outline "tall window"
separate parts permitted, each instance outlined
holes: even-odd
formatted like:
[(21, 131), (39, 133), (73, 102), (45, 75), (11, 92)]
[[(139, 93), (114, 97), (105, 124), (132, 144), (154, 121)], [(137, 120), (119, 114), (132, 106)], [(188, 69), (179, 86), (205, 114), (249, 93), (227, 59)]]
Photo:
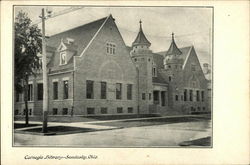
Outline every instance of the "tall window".
[(200, 93), (197, 89), (196, 94), (196, 101), (200, 101)]
[(66, 63), (66, 53), (65, 52), (61, 52), (60, 55), (60, 65), (65, 65)]
[(152, 73), (153, 77), (157, 77), (156, 74), (156, 67), (153, 67)]
[(195, 71), (196, 69), (196, 67), (193, 63), (191, 66), (191, 71)]
[(142, 93), (142, 100), (145, 100), (146, 98), (146, 94), (144, 93)]
[(201, 99), (203, 103), (204, 100), (204, 91), (201, 91)]
[(132, 84), (127, 84), (127, 98), (128, 100), (132, 100)]
[(151, 93), (148, 93), (149, 97), (149, 100), (151, 100)]
[(120, 83), (116, 83), (116, 99), (121, 99), (122, 97), (122, 84)]
[(169, 77), (169, 82), (173, 81), (172, 80), (172, 77), (170, 75)]
[(33, 99), (33, 84), (28, 84), (28, 101), (32, 101)]
[(94, 97), (94, 81), (88, 80), (86, 82), (86, 97), (89, 99), (93, 99)]
[(56, 100), (58, 99), (58, 82), (53, 82), (53, 99)]
[(64, 99), (68, 99), (68, 80), (64, 80), (66, 81), (63, 81), (64, 91)]
[(114, 55), (116, 52), (116, 45), (111, 43), (107, 43), (106, 46), (106, 52), (109, 54)]
[(39, 100), (43, 100), (43, 85), (44, 84), (40, 83), (38, 84), (37, 85), (37, 94), (38, 92), (37, 99)]
[(166, 105), (165, 92), (166, 91), (161, 91), (161, 105), (164, 106)]
[(175, 98), (176, 101), (178, 101), (178, 95), (176, 95)]
[(192, 101), (193, 101), (193, 90), (189, 90), (189, 97), (190, 95), (189, 100)]
[(187, 89), (185, 89), (184, 92), (184, 101), (187, 101)]
[(101, 99), (106, 99), (107, 91), (107, 83), (105, 82), (101, 82)]

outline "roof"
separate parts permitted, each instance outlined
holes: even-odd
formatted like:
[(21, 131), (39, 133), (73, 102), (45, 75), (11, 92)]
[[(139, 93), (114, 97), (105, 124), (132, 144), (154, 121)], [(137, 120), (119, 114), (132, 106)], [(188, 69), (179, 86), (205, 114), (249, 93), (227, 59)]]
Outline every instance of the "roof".
[(163, 74), (161, 72), (157, 71), (157, 77), (152, 77), (152, 82), (155, 83), (159, 83), (166, 84), (167, 83), (163, 78), (161, 74)]
[(177, 46), (174, 40), (174, 33), (172, 33), (172, 41), (170, 46), (168, 50), (165, 55), (167, 56), (168, 55), (181, 55), (182, 53)]
[(84, 49), (87, 45), (104, 22), (105, 21), (107, 17), (105, 17), (89, 23), (88, 23), (72, 29), (50, 36), (50, 38), (48, 41), (48, 46), (49, 44), (52, 48), (53, 47), (57, 48), (61, 42), (61, 39), (64, 39), (69, 37), (73, 39), (74, 39), (74, 43), (76, 50), (77, 54), (75, 55), (80, 55), (80, 54)]
[(158, 68), (163, 68), (164, 66), (163, 62), (164, 58), (164, 56), (160, 54), (154, 53), (153, 54), (153, 60), (155, 64), (156, 64)]
[(140, 20), (140, 27), (139, 32), (136, 38), (132, 44), (132, 46), (141, 45), (146, 45), (150, 46), (151, 44), (147, 39), (143, 32), (141, 24), (142, 23)]
[[(167, 51), (161, 51), (163, 52), (154, 53), (153, 56), (155, 62), (158, 67), (163, 68), (163, 61), (165, 54), (166, 56)], [(183, 59), (183, 61), (185, 61), (191, 48), (192, 48), (192, 46), (188, 46), (188, 47), (179, 48), (179, 51), (181, 51), (181, 55), (180, 55), (175, 58)], [(162, 56), (159, 56), (160, 55)], [(160, 60), (161, 59), (163, 60)]]

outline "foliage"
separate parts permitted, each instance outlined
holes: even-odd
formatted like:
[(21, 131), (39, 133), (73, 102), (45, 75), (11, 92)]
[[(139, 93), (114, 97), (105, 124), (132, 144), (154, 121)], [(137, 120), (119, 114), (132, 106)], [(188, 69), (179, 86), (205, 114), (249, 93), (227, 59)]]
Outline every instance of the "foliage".
[(30, 75), (35, 75), (34, 69), (39, 67), (39, 59), (37, 56), (38, 53), (41, 53), (42, 43), (41, 36), (41, 30), (36, 26), (38, 25), (31, 25), (31, 20), (25, 12), (21, 11), (17, 14), (14, 24), (15, 32), (15, 39), (14, 43), (15, 43), (14, 49), (15, 63), (15, 88), (17, 92), (21, 92), (23, 89), (19, 82), (26, 77)]

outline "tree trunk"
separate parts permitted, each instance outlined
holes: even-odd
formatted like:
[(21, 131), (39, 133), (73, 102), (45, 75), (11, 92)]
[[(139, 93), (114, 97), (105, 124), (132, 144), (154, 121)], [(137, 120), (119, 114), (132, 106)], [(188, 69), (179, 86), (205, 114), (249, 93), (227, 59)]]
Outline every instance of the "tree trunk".
[(28, 106), (28, 75), (25, 75), (25, 78), (24, 83), (25, 81), (24, 86), (24, 95), (25, 109), (25, 125), (28, 126), (29, 125), (29, 121)]

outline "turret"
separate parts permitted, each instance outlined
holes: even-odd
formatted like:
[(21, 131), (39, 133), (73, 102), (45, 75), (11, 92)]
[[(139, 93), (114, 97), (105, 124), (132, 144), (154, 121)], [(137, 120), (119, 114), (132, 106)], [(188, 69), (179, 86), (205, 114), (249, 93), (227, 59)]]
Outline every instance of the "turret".
[(150, 52), (149, 48), (151, 45), (151, 44), (147, 39), (143, 32), (142, 27), (142, 22), (141, 20), (139, 21), (140, 25), (139, 31), (136, 38), (132, 44), (132, 50), (131, 55), (134, 56), (132, 55), (136, 53), (137, 54), (151, 53), (151, 50)]
[(140, 19), (140, 24), (139, 31), (137, 35), (137, 36), (132, 44), (131, 57), (137, 69), (138, 73), (138, 83), (139, 91), (138, 89), (139, 101), (139, 113), (148, 113), (148, 105), (153, 103), (152, 102), (152, 88), (153, 90), (152, 83), (152, 52), (149, 48), (151, 44), (146, 37), (143, 32), (142, 27), (142, 22)]
[(164, 68), (167, 69), (180, 70), (182, 68), (183, 60), (181, 57), (182, 53), (177, 46), (174, 39), (174, 33), (172, 33), (172, 41), (170, 46), (168, 50), (165, 55), (164, 62)]

